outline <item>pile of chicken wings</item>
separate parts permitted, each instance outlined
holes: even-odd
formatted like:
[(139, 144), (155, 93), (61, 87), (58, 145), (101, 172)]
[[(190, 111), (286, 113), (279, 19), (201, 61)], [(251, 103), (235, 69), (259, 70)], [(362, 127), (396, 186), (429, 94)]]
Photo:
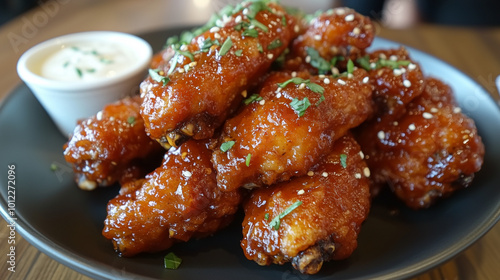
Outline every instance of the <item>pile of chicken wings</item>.
[(217, 14), (204, 26), (168, 40), (164, 49), (155, 55), (148, 76), (140, 86), (140, 96), (129, 97), (108, 105), (96, 115), (79, 122), (71, 138), (64, 146), (64, 158), (73, 165), (77, 184), (81, 189), (90, 190), (120, 183), (120, 193), (108, 203), (103, 235), (113, 242), (115, 250), (122, 256), (166, 250), (176, 243), (211, 235), (232, 222), (237, 211), (244, 209), (241, 246), (246, 257), (262, 265), (291, 263), (294, 268), (305, 274), (316, 274), (325, 262), (348, 258), (357, 247), (357, 237), (369, 212), (372, 198), (387, 187), (410, 208), (417, 209), (426, 208), (457, 190), (468, 186), (483, 163), (484, 147), (473, 121), (461, 112), (448, 85), (437, 79), (425, 76), (405, 48), (367, 51), (375, 36), (375, 27), (369, 19), (348, 8), (337, 8), (312, 16), (288, 9), (273, 1), (258, 0), (227, 7)]

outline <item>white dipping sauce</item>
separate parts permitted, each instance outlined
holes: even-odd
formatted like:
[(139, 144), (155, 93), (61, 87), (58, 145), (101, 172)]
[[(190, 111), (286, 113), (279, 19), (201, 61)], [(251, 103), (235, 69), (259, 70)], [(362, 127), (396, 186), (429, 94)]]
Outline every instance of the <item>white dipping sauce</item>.
[(126, 71), (136, 60), (133, 52), (122, 45), (111, 42), (81, 42), (69, 45), (65, 45), (51, 55), (42, 63), (40, 75), (49, 79), (61, 81), (90, 81), (113, 77), (121, 72)]

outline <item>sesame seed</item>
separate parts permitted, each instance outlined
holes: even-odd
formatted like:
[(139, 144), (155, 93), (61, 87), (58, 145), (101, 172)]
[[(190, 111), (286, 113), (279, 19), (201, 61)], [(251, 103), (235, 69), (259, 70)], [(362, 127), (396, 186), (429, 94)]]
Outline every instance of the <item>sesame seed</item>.
[(416, 65), (412, 63), (411, 63), (408, 65), (408, 69), (411, 70), (412, 70), (416, 69)]
[(359, 153), (361, 159), (364, 159), (364, 154), (361, 150)]
[(247, 96), (247, 90), (243, 90), (241, 93), (241, 94), (245, 99)]
[(220, 28), (216, 26), (215, 26), (211, 28), (210, 27), (210, 32), (213, 33), (219, 32), (220, 30)]
[(437, 113), (438, 111), (438, 109), (434, 107), (429, 110), (433, 113)]
[(353, 21), (355, 17), (354, 14), (350, 14), (348, 15), (344, 18), (346, 22), (348, 22)]
[(402, 73), (401, 69), (397, 68), (393, 70), (393, 74), (396, 76), (398, 76), (402, 74)]
[(427, 119), (431, 119), (433, 116), (433, 115), (427, 112), (424, 112), (422, 115), (423, 118)]
[(180, 73), (184, 73), (186, 71), (182, 68), (181, 68), (177, 71)]
[(300, 195), (304, 194), (306, 192), (302, 189), (298, 191), (297, 194)]
[(369, 82), (369, 77), (367, 76), (363, 78), (362, 82), (366, 84), (367, 83)]
[(362, 177), (363, 176), (359, 173), (355, 173), (354, 176), (356, 179), (361, 179)]
[(235, 19), (235, 23), (240, 23), (242, 19), (241, 15), (238, 15)]
[(363, 170), (363, 172), (365, 176), (366, 177), (370, 177), (370, 173), (371, 175), (370, 170), (368, 167), (365, 167)]
[(326, 84), (330, 84), (330, 79), (326, 78), (324, 78), (323, 82)]
[(414, 131), (416, 128), (417, 127), (413, 124), (410, 124), (408, 127), (409, 130)]
[(352, 73), (348, 73), (347, 77), (348, 79), (352, 79), (354, 77)]
[(343, 80), (339, 79), (337, 80), (339, 84), (344, 85), (346, 85), (346, 82)]
[(214, 33), (214, 38), (216, 39), (220, 39), (221, 37), (222, 36), (218, 33)]
[(294, 32), (297, 33), (301, 30), (300, 29), (298, 25), (295, 25), (294, 28)]
[(375, 69), (376, 67), (376, 63), (372, 62), (371, 64), (370, 62), (370, 67), (371, 69)]
[(305, 83), (301, 83), (299, 86), (299, 89), (303, 89), (307, 86), (306, 85)]
[(259, 103), (260, 105), (264, 105), (265, 104), (265, 100), (263, 99), (264, 100), (260, 100)]
[(377, 133), (377, 137), (381, 140), (385, 139), (385, 132), (384, 131), (380, 131)]
[(314, 39), (318, 41), (322, 39), (322, 36), (318, 34), (316, 35), (314, 35)]
[(324, 79), (326, 76), (324, 74), (320, 74), (318, 77), (321, 79)]
[(336, 10), (335, 8), (335, 13), (338, 15), (344, 15), (346, 11), (344, 8), (337, 8)]
[(321, 175), (323, 176), (321, 177), (328, 177), (328, 173), (327, 172), (323, 172)]
[(352, 32), (354, 35), (359, 35), (361, 32), (361, 30), (357, 27), (355, 27)]
[(379, 58), (383, 59), (387, 59), (387, 57), (384, 53), (380, 53), (379, 56)]
[(102, 120), (103, 113), (104, 112), (100, 111), (96, 114), (96, 119), (98, 120)]
[(398, 59), (399, 58), (395, 55), (391, 55), (389, 59), (392, 61), (397, 61)]
[(247, 10), (249, 9), (245, 8), (242, 13), (245, 15), (247, 15), (249, 11)]
[(267, 55), (268, 60), (269, 59), (272, 59), (273, 58), (273, 54), (271, 53)]
[(198, 62), (194, 61), (188, 64), (190, 67), (193, 67), (197, 65), (197, 63)]
[(411, 82), (408, 80), (404, 80), (403, 83), (404, 86), (408, 88), (411, 86)]
[(306, 55), (305, 61), (306, 63), (310, 63), (311, 59), (312, 58), (308, 55), (307, 57)]
[(454, 113), (460, 113), (461, 112), (461, 108), (459, 107), (455, 107), (453, 110)]
[(333, 75), (339, 75), (340, 73), (338, 69), (339, 68), (333, 67), (332, 67), (331, 71)]
[(193, 174), (189, 171), (184, 170), (183, 172), (182, 170), (182, 175), (187, 178), (191, 177), (192, 175)]
[(313, 176), (314, 174), (314, 172), (312, 171), (308, 171), (307, 175), (309, 176)]

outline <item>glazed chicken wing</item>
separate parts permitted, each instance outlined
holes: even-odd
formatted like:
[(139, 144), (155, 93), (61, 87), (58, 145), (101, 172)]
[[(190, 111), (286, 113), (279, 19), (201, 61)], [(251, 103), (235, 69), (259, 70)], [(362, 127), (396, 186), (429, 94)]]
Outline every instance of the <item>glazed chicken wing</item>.
[(120, 194), (108, 203), (108, 213), (103, 231), (105, 237), (112, 240), (115, 248), (122, 256), (132, 256), (142, 252), (153, 252), (165, 250), (176, 242), (187, 241), (193, 237), (202, 237), (213, 233), (230, 222), (239, 205), (240, 195), (238, 191), (230, 192), (222, 192), (217, 187), (214, 172), (210, 161), (211, 151), (207, 146), (209, 141), (200, 141), (190, 140), (178, 148), (172, 149), (166, 154), (162, 165), (142, 179), (130, 182), (122, 186)]
[[(287, 180), (294, 176), (303, 175), (327, 153), (331, 150), (332, 144), (348, 130), (362, 123), (371, 112), (371, 98), (372, 88), (370, 84), (363, 81), (367, 74), (363, 69), (356, 69), (351, 78), (345, 77), (338, 78), (311, 76), (304, 71), (295, 77), (289, 72), (278, 72), (270, 76), (264, 83), (259, 95), (251, 95), (249, 104), (237, 115), (225, 123), (219, 142), (219, 148), (214, 151), (213, 161), (217, 171), (217, 179), (219, 187), (226, 190), (233, 190), (242, 186), (249, 188), (264, 185), (268, 185)], [(223, 147), (233, 142), (232, 147), (227, 150)]]
[(367, 162), (372, 172), (372, 179), (376, 185), (388, 183), (397, 196), (413, 209), (427, 208), (438, 199), (449, 195), (459, 188), (467, 187), (471, 182), (475, 172), (479, 171), (483, 162), (484, 152), (484, 146), (473, 121), (462, 113), (455, 101), (451, 89), (439, 80), (428, 78), (422, 94), (407, 105), (405, 114), (396, 121), (379, 121), (363, 127), (358, 139), (367, 158)]
[(99, 186), (109, 186), (118, 181), (124, 182), (142, 177), (157, 166), (155, 165), (160, 163), (163, 152), (161, 146), (146, 135), (144, 124), (139, 112), (142, 99), (137, 96), (130, 98), (126, 98), (104, 107), (104, 109), (91, 118), (79, 122), (71, 138), (64, 146), (64, 156), (66, 161), (73, 165), (76, 181), (79, 187), (86, 190), (91, 190)]
[(241, 245), (247, 258), (256, 261), (259, 265), (280, 264), (292, 262), (293, 267), (302, 273), (313, 274), (318, 272), (325, 261), (345, 259), (350, 256), (357, 246), (357, 238), (362, 223), (368, 215), (370, 204), (369, 181), (366, 177), (370, 175), (359, 146), (352, 136), (344, 136), (335, 142), (333, 150), (321, 163), (312, 168), (307, 175), (292, 179), (291, 181), (255, 190), (248, 201), (244, 206), (245, 216), (243, 223), (243, 238)]
[(165, 55), (169, 59), (163, 63), (158, 63), (158, 68), (150, 71), (150, 76), (141, 85), (141, 93), (144, 98), (140, 113), (144, 118), (148, 134), (167, 148), (178, 145), (185, 138), (204, 139), (212, 137), (214, 130), (222, 124), (226, 118), (241, 102), (243, 92), (259, 79), (296, 35), (294, 28), (296, 26), (294, 17), (289, 16), (282, 7), (275, 3), (267, 1), (249, 1), (236, 7), (229, 13), (225, 13), (217, 20), (201, 29), (207, 31), (187, 42), (182, 42), (172, 45), (173, 55)]
[(396, 119), (405, 113), (406, 105), (423, 92), (425, 84), (424, 81), (424, 76), (418, 63), (411, 59), (406, 49), (402, 47), (398, 49), (379, 50), (357, 60), (359, 62), (363, 61), (364, 66), (368, 71), (370, 75), (370, 80), (374, 86), (373, 98), (375, 105), (374, 115), (378, 118), (384, 118), (388, 121)]
[[(308, 70), (313, 73), (326, 74), (332, 70), (337, 64), (330, 61), (338, 56), (351, 56), (355, 57), (365, 51), (363, 50), (370, 46), (375, 36), (375, 28), (370, 19), (348, 8), (336, 8), (323, 13), (313, 19), (304, 33), (299, 36), (293, 41), (290, 53), (287, 57), (285, 64), (285, 69), (298, 71), (303, 70)], [(333, 69), (334, 73), (338, 70)]]

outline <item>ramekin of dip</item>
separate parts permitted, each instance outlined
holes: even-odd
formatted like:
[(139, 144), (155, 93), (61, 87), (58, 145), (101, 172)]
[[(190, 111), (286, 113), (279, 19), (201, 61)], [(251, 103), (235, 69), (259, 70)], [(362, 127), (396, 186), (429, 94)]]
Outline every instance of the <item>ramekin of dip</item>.
[(28, 86), (62, 133), (66, 136), (70, 136), (78, 120), (92, 116), (102, 109), (106, 104), (136, 93), (142, 80), (145, 76), (152, 57), (152, 48), (147, 42), (138, 37), (125, 33), (106, 31), (92, 31), (66, 35), (48, 40), (33, 47), (24, 53), (20, 58), (17, 65), (18, 75)]

